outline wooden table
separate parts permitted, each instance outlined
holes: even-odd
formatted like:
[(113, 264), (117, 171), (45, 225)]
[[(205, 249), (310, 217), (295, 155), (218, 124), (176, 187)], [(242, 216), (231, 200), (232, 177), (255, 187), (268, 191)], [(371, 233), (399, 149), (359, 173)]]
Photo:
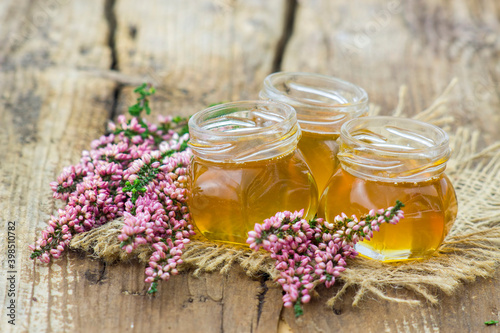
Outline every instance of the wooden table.
[[(159, 89), (153, 103), (154, 114), (191, 114), (215, 102), (256, 98), (263, 78), (269, 73), (280, 70), (308, 71), (334, 75), (362, 86), (368, 91), (372, 103), (380, 106), (382, 115), (390, 113), (396, 106), (399, 85), (408, 85), (407, 114), (412, 115), (429, 105), (454, 76), (460, 81), (451, 94), (450, 107), (456, 119), (454, 126), (464, 125), (482, 131), (482, 146), (499, 141), (500, 107), (500, 4), (495, 0), (417, 1), (387, 0), (340, 1), (318, 0), (256, 0), (144, 1), (122, 0), (2, 0), (0, 7), (0, 89), (1, 140), (0, 205), (2, 267), (0, 297), (2, 303), (0, 331), (109, 332), (270, 332), (291, 329), (295, 332), (334, 331), (359, 332), (493, 332), (499, 328), (484, 326), (483, 321), (499, 318), (500, 288), (495, 278), (464, 285), (454, 296), (440, 295), (440, 306), (410, 307), (367, 298), (360, 307), (352, 308), (348, 294), (334, 309), (325, 307), (326, 289), (305, 308), (305, 315), (296, 321), (291, 310), (282, 308), (280, 288), (265, 278), (253, 280), (237, 267), (227, 276), (207, 274), (197, 279), (186, 272), (161, 285), (158, 297), (147, 297), (142, 265), (135, 263), (108, 265), (73, 251), (51, 265), (35, 264), (27, 259), (30, 253), (27, 244), (32, 244), (57, 208), (48, 185), (64, 167), (78, 161), (81, 150), (88, 148), (91, 140), (103, 134), (108, 121), (123, 113), (134, 100), (132, 89), (144, 81), (152, 83)], [(7, 310), (10, 300), (6, 257), (7, 221), (15, 221), (17, 250), (15, 268), (16, 327), (8, 324)]]

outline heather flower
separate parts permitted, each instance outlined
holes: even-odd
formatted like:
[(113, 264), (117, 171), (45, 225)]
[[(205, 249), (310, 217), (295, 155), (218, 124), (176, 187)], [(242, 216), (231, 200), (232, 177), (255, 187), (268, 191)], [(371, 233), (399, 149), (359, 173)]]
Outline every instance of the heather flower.
[(77, 184), (86, 176), (87, 172), (86, 168), (85, 168), (80, 165), (72, 166), (63, 169), (63, 172), (58, 176), (57, 181), (49, 183), (54, 193), (53, 194), (54, 198), (64, 200), (68, 198), (71, 192), (75, 191)]
[(256, 224), (253, 230), (248, 232), (247, 242), (252, 249), (257, 251), (261, 248), (269, 252), (271, 258), (276, 259), (275, 266), (280, 272), (280, 277), (276, 280), (282, 287), (284, 292), (283, 301), (285, 307), (294, 307), (295, 314), (299, 316), (303, 313), (302, 304), (310, 302), (310, 291), (319, 283), (323, 283), (327, 288), (333, 285), (344, 270), (347, 263), (346, 259), (353, 258), (359, 254), (353, 249), (356, 243), (365, 239), (370, 240), (373, 236), (373, 231), (378, 231), (381, 224), (386, 223), (396, 224), (404, 217), (402, 209), (403, 204), (397, 200), (396, 206), (378, 210), (372, 210), (360, 219), (355, 216), (348, 217), (344, 214), (338, 215), (331, 223), (319, 218), (315, 218), (309, 221), (303, 219), (303, 210), (292, 213), (287, 211), (278, 213), (261, 224)]
[(89, 151), (83, 151), (79, 164), (65, 168), (55, 182), (50, 183), (54, 198), (63, 200), (67, 206), (59, 210), (57, 216), (52, 216), (46, 228), (34, 245), (30, 245), (32, 259), (37, 258), (41, 261), (47, 263), (60, 257), (75, 234), (87, 231), (104, 224), (118, 217), (124, 216), (125, 224), (119, 237), (123, 249), (129, 253), (138, 246), (148, 243), (155, 249), (146, 272), (146, 282), (151, 283), (151, 292), (156, 291), (156, 285), (159, 280), (167, 280), (171, 274), (177, 274), (177, 266), (183, 262), (180, 258), (185, 245), (194, 233), (186, 202), (186, 171), (192, 154), (188, 148), (187, 120), (179, 117), (161, 116), (159, 125), (148, 122), (140, 117), (141, 110), (145, 110), (149, 114), (149, 103), (146, 97), (152, 94), (155, 90), (144, 85), (135, 90), (142, 96), (138, 98), (138, 103), (130, 108), (129, 113), (135, 117), (128, 119), (123, 115), (118, 116), (116, 123), (109, 123), (110, 134), (102, 136), (91, 143)]

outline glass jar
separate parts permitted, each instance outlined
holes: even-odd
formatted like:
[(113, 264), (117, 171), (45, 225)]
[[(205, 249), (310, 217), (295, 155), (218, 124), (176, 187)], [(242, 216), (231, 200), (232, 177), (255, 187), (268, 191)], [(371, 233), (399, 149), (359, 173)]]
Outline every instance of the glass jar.
[(283, 210), (294, 211), (304, 209), (306, 218), (311, 218), (315, 215), (318, 201), (317, 187), (310, 171), (297, 147), (301, 132), (297, 122), (295, 110), (291, 106), (281, 103), (265, 101), (241, 101), (218, 105), (196, 113), (189, 121), (190, 146), (194, 155), (189, 169), (190, 187), (189, 202), (190, 212), (195, 225), (204, 236), (211, 240), (231, 243), (246, 244), (247, 232), (253, 229), (255, 225)]
[(259, 95), (261, 99), (279, 101), (291, 105), (296, 109), (298, 121), (302, 131), (302, 137), (299, 142), (298, 146), (310, 168), (318, 186), (319, 194), (324, 190), (329, 179), (338, 167), (338, 161), (336, 157), (338, 150), (337, 140), (339, 136), (341, 125), (347, 120), (366, 115), (369, 109), (367, 93), (361, 88), (353, 84), (333, 77), (310, 73), (288, 72), (277, 72), (265, 78), (262, 89)]
[(454, 221), (457, 213), (457, 203), (454, 188), (444, 172), (450, 153), (448, 136), (442, 129), (430, 124), (410, 119), (377, 116), (358, 118), (345, 123), (341, 129), (339, 158), (341, 166), (330, 180), (320, 200), (319, 215), (331, 221), (341, 212), (351, 215), (362, 216), (372, 209), (386, 208), (395, 204), (397, 199), (405, 203), (404, 212), (405, 217), (397, 225), (383, 224), (372, 240), (358, 243), (355, 248), (361, 255), (381, 261), (393, 261), (424, 258), (430, 255), (439, 247)]

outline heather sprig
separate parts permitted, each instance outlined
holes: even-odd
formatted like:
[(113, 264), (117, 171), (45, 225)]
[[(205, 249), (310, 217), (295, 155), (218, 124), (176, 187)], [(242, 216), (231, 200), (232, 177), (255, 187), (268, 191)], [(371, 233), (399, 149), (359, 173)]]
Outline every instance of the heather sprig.
[(155, 88), (150, 85), (144, 83), (133, 91), (140, 95), (137, 99), (137, 103), (128, 108), (129, 114), (135, 117), (139, 117), (142, 111), (145, 110), (148, 115), (151, 113), (151, 109), (150, 109), (148, 97), (152, 95), (156, 92)]
[(255, 224), (254, 230), (248, 232), (247, 242), (254, 251), (262, 248), (270, 253), (270, 257), (276, 260), (275, 266), (280, 272), (280, 276), (277, 281), (282, 287), (284, 292), (283, 301), (285, 307), (294, 307), (295, 315), (299, 316), (303, 314), (302, 304), (310, 302), (310, 292), (318, 284), (323, 283), (327, 288), (333, 285), (336, 279), (345, 270), (346, 259), (353, 258), (359, 254), (354, 250), (354, 245), (359, 241), (372, 239), (374, 231), (379, 231), (380, 225), (384, 223), (396, 224), (404, 217), (402, 209), (403, 203), (397, 201), (395, 206), (378, 210), (370, 210), (368, 214), (359, 219), (355, 216), (348, 217), (343, 213), (339, 215), (330, 223), (320, 218), (315, 218), (309, 221), (303, 219), (304, 210), (292, 213), (288, 211), (278, 213), (261, 224)]
[(181, 263), (180, 257), (185, 245), (194, 233), (186, 202), (186, 172), (191, 156), (191, 152), (187, 145), (189, 138), (186, 129), (188, 119), (180, 117), (159, 116), (159, 126), (140, 118), (142, 111), (151, 112), (148, 98), (156, 91), (145, 83), (134, 91), (140, 95), (136, 104), (129, 108), (130, 119), (123, 115), (118, 116), (116, 123), (108, 124), (111, 133), (91, 142), (91, 150), (82, 152), (80, 163), (64, 169), (56, 181), (50, 184), (53, 191), (53, 197), (65, 201), (65, 207), (59, 210), (57, 216), (52, 216), (46, 228), (34, 245), (29, 245), (32, 251), (31, 258), (47, 263), (53, 258), (58, 259), (67, 247), (74, 235), (90, 230), (119, 217), (123, 217), (125, 224), (119, 237), (123, 249), (128, 252), (142, 244), (149, 244), (156, 250), (151, 257), (146, 273), (146, 282), (151, 283), (150, 291), (155, 291), (158, 280), (167, 280), (170, 274), (177, 274), (176, 265)]

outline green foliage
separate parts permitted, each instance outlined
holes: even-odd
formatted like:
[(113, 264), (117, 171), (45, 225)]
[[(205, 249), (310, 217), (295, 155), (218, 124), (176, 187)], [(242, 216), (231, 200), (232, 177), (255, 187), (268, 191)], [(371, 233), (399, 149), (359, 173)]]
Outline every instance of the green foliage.
[[(152, 138), (157, 146), (159, 144), (163, 141), (163, 137), (156, 132), (150, 130), (147, 123), (141, 118), (141, 114), (144, 110), (149, 116), (151, 110), (148, 97), (153, 95), (156, 91), (155, 88), (145, 83), (133, 90), (139, 95), (137, 99), (137, 103), (129, 107), (129, 114), (137, 119), (137, 121), (144, 130), (142, 133), (140, 133), (131, 129), (116, 128), (116, 130), (112, 133), (116, 135), (122, 133), (127, 137), (131, 139), (136, 136), (139, 136), (144, 139), (148, 138)], [(189, 132), (188, 125), (189, 118), (177, 116), (172, 119), (172, 122), (163, 123), (159, 125), (159, 129), (165, 134), (171, 130), (177, 133), (181, 136)], [(126, 123), (130, 125), (130, 120)], [(187, 146), (183, 149), (187, 148)]]
[(147, 293), (150, 294), (155, 294), (157, 291), (158, 282), (154, 281), (156, 282), (152, 282), (150, 288)]
[(155, 88), (148, 84), (144, 83), (133, 91), (139, 94), (139, 97), (137, 99), (137, 103), (128, 108), (129, 114), (136, 117), (140, 117), (141, 113), (145, 110), (148, 115), (151, 113), (151, 109), (150, 109), (148, 97), (152, 95), (156, 92)]
[[(130, 192), (132, 193), (131, 198), (132, 203), (136, 204), (135, 203), (139, 196), (147, 191), (146, 186), (155, 178), (159, 171), (159, 168), (153, 168), (149, 165), (145, 164), (137, 173), (138, 178), (133, 181), (133, 183), (126, 181), (123, 191), (125, 193)], [(151, 164), (157, 160), (152, 159)]]
[(300, 301), (297, 301), (294, 305), (294, 309), (295, 317), (297, 317), (302, 316), (304, 312), (303, 311), (302, 305), (301, 305)]

